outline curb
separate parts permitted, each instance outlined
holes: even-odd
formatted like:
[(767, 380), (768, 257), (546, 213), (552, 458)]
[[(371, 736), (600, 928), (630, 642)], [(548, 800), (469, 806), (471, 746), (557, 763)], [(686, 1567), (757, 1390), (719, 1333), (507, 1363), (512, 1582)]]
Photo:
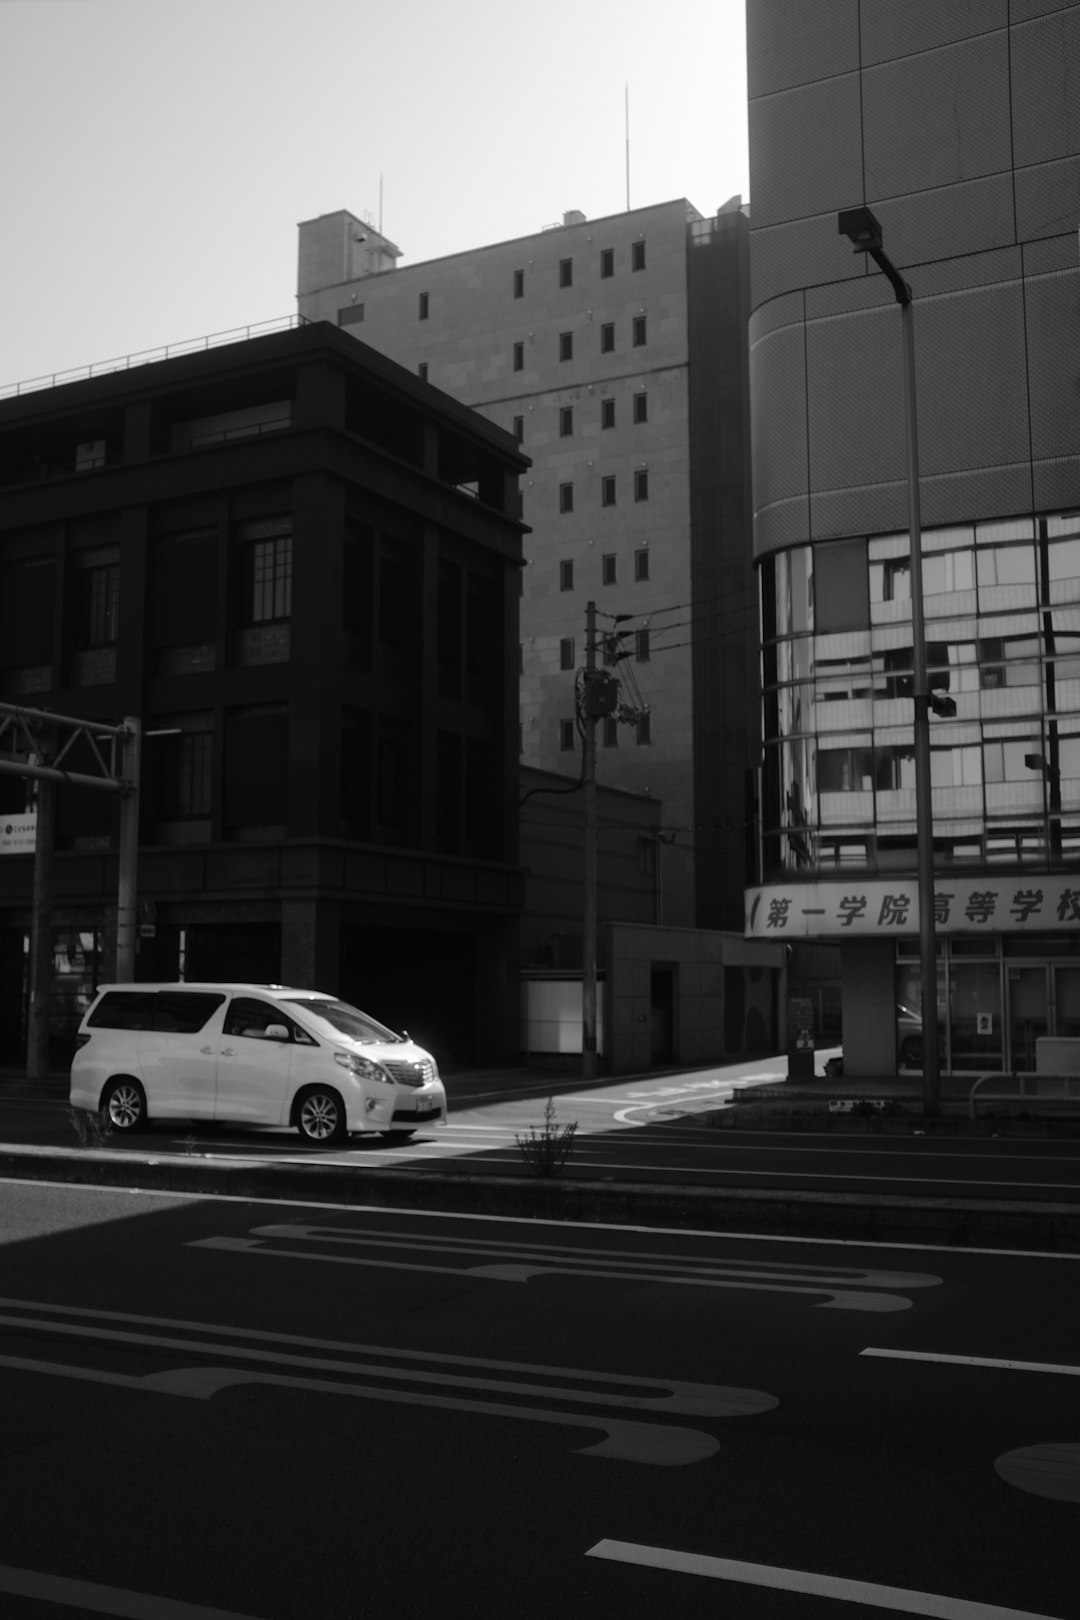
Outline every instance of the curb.
[(374, 1171), (345, 1165), (210, 1162), (186, 1156), (147, 1157), (104, 1150), (57, 1150), (0, 1145), (0, 1177), (74, 1185), (105, 1186), (253, 1200), (273, 1199), (540, 1219), (654, 1226), (683, 1226), (709, 1231), (961, 1247), (1035, 1248), (1080, 1255), (1080, 1204), (830, 1193), (682, 1187), (670, 1185), (530, 1179), (443, 1172)]

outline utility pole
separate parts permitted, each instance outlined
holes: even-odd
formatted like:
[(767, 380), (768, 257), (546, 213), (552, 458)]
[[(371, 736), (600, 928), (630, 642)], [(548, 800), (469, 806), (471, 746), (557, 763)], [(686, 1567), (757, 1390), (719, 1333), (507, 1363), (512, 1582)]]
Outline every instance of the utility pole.
[(583, 774), (585, 818), (582, 1017), (583, 1021), (582, 1074), (585, 1080), (595, 1080), (597, 1069), (597, 1013), (596, 942), (598, 910), (596, 771), (596, 725), (599, 715), (594, 696), (597, 682), (596, 659), (596, 603), (590, 600), (587, 605), (586, 636), (586, 662), (583, 696)]

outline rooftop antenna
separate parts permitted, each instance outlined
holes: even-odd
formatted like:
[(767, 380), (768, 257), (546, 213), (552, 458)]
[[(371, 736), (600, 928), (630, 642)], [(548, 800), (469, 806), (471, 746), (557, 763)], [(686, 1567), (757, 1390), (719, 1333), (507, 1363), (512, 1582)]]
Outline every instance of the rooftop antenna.
[(381, 238), (383, 231), (383, 175), (380, 171), (379, 186), (379, 202), (378, 231)]
[(629, 212), (631, 207), (630, 198), (630, 145), (629, 122), (629, 104), (628, 81), (624, 81), (624, 111), (625, 133), (625, 159), (626, 181), (626, 208)]

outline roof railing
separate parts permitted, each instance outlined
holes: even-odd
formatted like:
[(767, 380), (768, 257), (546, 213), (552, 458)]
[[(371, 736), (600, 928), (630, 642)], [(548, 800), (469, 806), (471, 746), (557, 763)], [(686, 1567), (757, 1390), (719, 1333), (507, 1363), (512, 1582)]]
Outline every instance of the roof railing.
[(280, 331), (291, 330), (310, 323), (309, 318), (298, 313), (288, 316), (214, 333), (199, 337), (7, 385), (0, 385), (0, 399), (16, 397), (27, 393), (130, 369), (183, 355), (202, 352), (221, 346)]

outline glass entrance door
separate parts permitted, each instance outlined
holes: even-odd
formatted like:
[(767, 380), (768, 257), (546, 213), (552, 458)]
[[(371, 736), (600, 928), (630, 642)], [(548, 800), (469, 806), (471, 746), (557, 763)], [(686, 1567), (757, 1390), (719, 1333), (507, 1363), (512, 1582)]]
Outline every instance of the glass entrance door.
[(1049, 1034), (1049, 1006), (1047, 988), (1048, 969), (1044, 965), (1007, 968), (1009, 1045), (1008, 1064), (1013, 1071), (1034, 1071), (1036, 1067), (1036, 1040)]
[(1051, 966), (1053, 977), (1055, 1022), (1054, 1035), (1080, 1037), (1080, 965)]

